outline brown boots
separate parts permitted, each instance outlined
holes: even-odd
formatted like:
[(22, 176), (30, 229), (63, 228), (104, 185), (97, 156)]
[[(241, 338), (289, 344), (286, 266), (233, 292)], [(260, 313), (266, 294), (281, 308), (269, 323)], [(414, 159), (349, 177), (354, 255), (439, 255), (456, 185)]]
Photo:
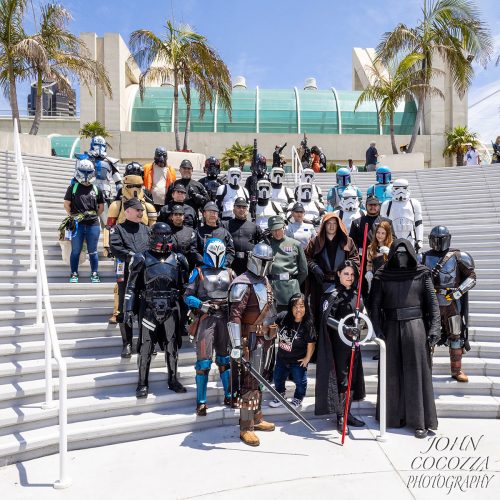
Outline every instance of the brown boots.
[(464, 382), (464, 383), (468, 382), (468, 378), (466, 374), (461, 370), (463, 349), (461, 348), (456, 349), (450, 348), (450, 363), (451, 373), (451, 377), (459, 382)]
[(275, 430), (275, 424), (263, 420), (263, 415), (261, 411), (259, 411), (255, 413), (254, 420), (255, 424), (254, 425), (254, 430), (259, 431), (269, 432)]
[[(268, 422), (264, 421), (263, 418), (262, 412), (259, 411), (254, 413), (254, 418), (246, 420), (240, 419), (240, 440), (246, 444), (255, 447), (260, 445), (260, 441), (254, 431), (262, 431), (269, 432), (275, 430), (275, 424)], [(252, 411), (246, 410), (249, 414), (253, 413)]]

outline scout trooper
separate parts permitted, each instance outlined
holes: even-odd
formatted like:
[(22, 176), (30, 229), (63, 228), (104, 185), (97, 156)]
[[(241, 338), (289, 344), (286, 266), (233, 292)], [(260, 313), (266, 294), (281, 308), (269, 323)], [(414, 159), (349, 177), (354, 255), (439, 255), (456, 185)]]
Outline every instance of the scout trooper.
[(268, 220), (270, 217), (278, 215), (283, 216), (283, 209), (281, 204), (272, 197), (272, 190), (271, 183), (267, 180), (259, 180), (257, 183), (257, 193), (256, 216), (255, 223), (264, 231), (268, 229)]
[[(324, 204), (322, 191), (320, 187), (314, 184), (314, 180), (315, 174), (313, 168), (306, 168), (302, 170), (301, 175), (300, 183), (304, 184), (308, 183), (313, 185), (312, 193), (312, 197), (313, 201), (318, 201), (324, 209)], [(298, 193), (298, 186), (295, 190), (295, 196), (298, 202), (299, 201), (297, 197)]]
[(360, 217), (366, 213), (360, 208), (357, 193), (353, 187), (350, 186), (342, 192), (340, 203), (340, 208), (332, 212), (340, 217), (349, 233), (352, 221)]
[(227, 173), (227, 179), (228, 183), (220, 186), (217, 191), (216, 198), (216, 202), (221, 214), (223, 220), (227, 220), (233, 218), (234, 214), (233, 212), (234, 202), (238, 197), (242, 197), (249, 201), (249, 196), (247, 191), (244, 187), (240, 186), (241, 176), (241, 170), (237, 167), (231, 167)]
[[(297, 201), (303, 204), (305, 212), (305, 220), (312, 223), (316, 225), (320, 223), (320, 218), (324, 212), (324, 208), (322, 204), (318, 201), (313, 199), (313, 185), (309, 183), (300, 183), (297, 189)], [(290, 205), (289, 210), (291, 211), (292, 207)]]
[(273, 167), (270, 174), (270, 181), (272, 189), (271, 197), (274, 202), (280, 203), (283, 208), (283, 212), (294, 200), (294, 197), (291, 189), (285, 187), (283, 183), (285, 175), (284, 169), (280, 167)]
[(422, 211), (420, 202), (416, 199), (410, 197), (409, 182), (403, 178), (394, 180), (392, 192), (392, 200), (386, 200), (381, 207), (380, 216), (391, 220), (396, 237), (409, 240), (414, 246), (417, 253), (422, 248), (424, 231), (422, 217)]

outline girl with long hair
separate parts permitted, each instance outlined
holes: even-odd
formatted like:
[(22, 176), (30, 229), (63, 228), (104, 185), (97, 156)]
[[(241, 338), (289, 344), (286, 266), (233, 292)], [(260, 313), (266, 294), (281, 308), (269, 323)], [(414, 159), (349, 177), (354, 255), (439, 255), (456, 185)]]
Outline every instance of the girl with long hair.
[(376, 271), (387, 261), (388, 253), (393, 241), (391, 223), (387, 221), (381, 221), (375, 228), (375, 234), (373, 239), (368, 248), (367, 255), (367, 264), (365, 278), (367, 281), (370, 288), (371, 286), (371, 282)]

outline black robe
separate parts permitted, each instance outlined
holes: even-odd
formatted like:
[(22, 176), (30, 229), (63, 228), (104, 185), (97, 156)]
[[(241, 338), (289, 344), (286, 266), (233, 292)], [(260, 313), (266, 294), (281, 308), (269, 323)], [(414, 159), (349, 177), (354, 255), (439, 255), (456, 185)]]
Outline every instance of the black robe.
[[(387, 263), (374, 275), (370, 294), (371, 318), (376, 335), (385, 340), (387, 351), (387, 427), (409, 426), (414, 429), (437, 429), (438, 423), (433, 391), (431, 358), (428, 340), (429, 336), (440, 335), (440, 318), (438, 305), (429, 269), (418, 264), (414, 248), (408, 240), (398, 239), (392, 244)], [(402, 269), (395, 266), (394, 254), (399, 246), (404, 246), (411, 257), (409, 268)], [(379, 414), (379, 404), (377, 400), (377, 419)]]
[[(351, 354), (351, 348), (342, 342), (336, 330), (327, 326), (327, 321), (330, 316), (338, 320), (355, 311), (356, 297), (356, 290), (346, 290), (342, 285), (338, 285), (327, 301), (322, 314), (317, 343), (315, 403), (315, 415), (334, 414), (341, 415), (344, 409), (339, 406), (339, 393), (346, 391), (349, 366)], [(353, 400), (363, 400), (366, 394), (363, 369), (360, 351), (358, 347), (355, 354), (351, 390), (354, 391)]]

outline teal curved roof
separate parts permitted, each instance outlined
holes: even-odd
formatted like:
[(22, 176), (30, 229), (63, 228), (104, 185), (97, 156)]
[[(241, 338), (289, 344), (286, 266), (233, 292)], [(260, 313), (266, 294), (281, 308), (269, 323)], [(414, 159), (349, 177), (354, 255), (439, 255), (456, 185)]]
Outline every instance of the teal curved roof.
[[(199, 117), (199, 104), (197, 91), (192, 91), (192, 106), (190, 130), (194, 132), (240, 132), (263, 133), (307, 133), (330, 134), (380, 134), (376, 102), (365, 102), (354, 112), (355, 104), (361, 92), (337, 90), (333, 88), (325, 90), (271, 89), (253, 89), (237, 88), (232, 90), (232, 121), (225, 111), (217, 106), (212, 110), (206, 109), (203, 119)], [(131, 131), (144, 131), (169, 132), (173, 131), (173, 87), (151, 87), (146, 89), (143, 101), (137, 93), (131, 112)], [(411, 134), (416, 114), (416, 104), (412, 101), (400, 104), (395, 117), (395, 134)], [(179, 97), (179, 129), (184, 132), (186, 113), (186, 104), (181, 91)], [(382, 130), (384, 134), (389, 133), (388, 125), (384, 124)]]
[(65, 158), (73, 157), (74, 153), (80, 153), (80, 139), (78, 136), (60, 135), (53, 135), (50, 137), (51, 141), (51, 147), (56, 156), (61, 157), (67, 157)]

